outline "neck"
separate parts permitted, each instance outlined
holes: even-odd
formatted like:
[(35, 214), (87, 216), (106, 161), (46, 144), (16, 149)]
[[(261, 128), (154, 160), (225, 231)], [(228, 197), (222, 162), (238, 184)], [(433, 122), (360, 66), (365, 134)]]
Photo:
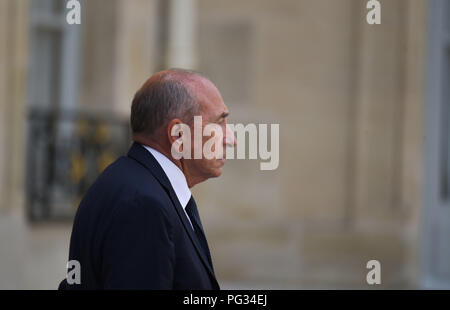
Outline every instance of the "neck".
[(178, 160), (173, 158), (171, 154), (170, 147), (165, 146), (157, 141), (148, 139), (144, 139), (140, 137), (133, 137), (134, 141), (141, 144), (152, 148), (159, 152), (165, 156), (175, 164), (184, 174), (189, 188), (191, 188), (202, 181), (191, 174), (188, 167), (183, 159)]

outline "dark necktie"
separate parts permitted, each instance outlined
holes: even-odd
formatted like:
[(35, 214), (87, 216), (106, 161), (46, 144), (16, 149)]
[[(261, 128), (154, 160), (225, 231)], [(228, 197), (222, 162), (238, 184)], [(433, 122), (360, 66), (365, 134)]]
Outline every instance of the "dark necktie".
[(207, 257), (210, 264), (211, 268), (213, 268), (212, 262), (208, 245), (206, 238), (204, 234), (200, 218), (198, 211), (197, 206), (193, 197), (192, 195), (186, 207), (186, 211), (189, 216), (190, 219), (194, 228), (195, 233), (199, 242), (200, 242), (202, 248)]

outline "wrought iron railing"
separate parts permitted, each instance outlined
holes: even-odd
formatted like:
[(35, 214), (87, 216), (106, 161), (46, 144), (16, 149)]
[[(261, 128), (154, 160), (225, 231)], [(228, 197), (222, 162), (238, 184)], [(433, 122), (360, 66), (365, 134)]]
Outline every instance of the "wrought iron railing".
[(64, 111), (57, 112), (39, 109), (32, 109), (28, 117), (27, 162), (26, 176), (27, 196), (27, 210), (29, 219), (33, 221), (64, 220), (72, 219), (80, 200), (88, 188), (105, 168), (118, 157), (125, 154), (130, 144), (130, 135), (128, 121), (120, 119), (115, 116), (95, 113)]

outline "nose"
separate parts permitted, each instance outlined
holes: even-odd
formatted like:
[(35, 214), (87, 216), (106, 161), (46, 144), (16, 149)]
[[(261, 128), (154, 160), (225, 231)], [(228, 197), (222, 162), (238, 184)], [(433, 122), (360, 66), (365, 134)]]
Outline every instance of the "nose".
[(225, 146), (236, 146), (237, 143), (236, 140), (234, 133), (231, 129), (227, 123), (226, 128), (226, 130), (224, 138), (224, 142), (223, 140)]

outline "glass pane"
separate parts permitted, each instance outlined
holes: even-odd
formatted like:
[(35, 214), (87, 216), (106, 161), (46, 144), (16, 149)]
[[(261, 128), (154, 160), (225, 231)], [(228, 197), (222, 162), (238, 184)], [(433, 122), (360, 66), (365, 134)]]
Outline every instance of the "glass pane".
[(62, 12), (65, 6), (66, 1), (58, 0), (35, 0), (31, 1), (31, 7), (34, 12), (43, 13), (57, 14)]
[(442, 109), (443, 139), (442, 143), (443, 147), (442, 176), (442, 183), (441, 194), (444, 199), (450, 199), (450, 49), (447, 47), (443, 63), (442, 86), (443, 93), (442, 94)]
[(443, 0), (444, 9), (442, 13), (444, 14), (443, 18), (446, 36), (449, 37), (450, 33), (450, 1), (446, 0), (444, 2)]
[(60, 61), (61, 33), (54, 31), (46, 31), (42, 29), (33, 30), (33, 46), (31, 58), (31, 65), (29, 85), (31, 95), (29, 101), (30, 105), (35, 106), (48, 107), (48, 108), (57, 106), (59, 84), (60, 78)]

